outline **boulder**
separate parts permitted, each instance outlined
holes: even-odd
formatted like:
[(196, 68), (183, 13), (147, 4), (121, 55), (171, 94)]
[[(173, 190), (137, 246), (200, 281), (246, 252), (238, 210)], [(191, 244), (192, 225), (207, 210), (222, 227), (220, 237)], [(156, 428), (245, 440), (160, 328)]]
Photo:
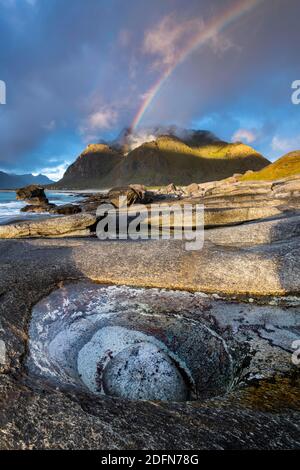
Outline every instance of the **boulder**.
[(184, 188), (184, 193), (188, 196), (192, 196), (197, 195), (195, 196), (200, 196), (203, 194), (203, 190), (201, 190), (200, 191), (199, 186), (197, 183), (193, 183), (188, 186)]
[(54, 214), (65, 215), (79, 214), (82, 210), (80, 206), (79, 205), (71, 204), (67, 204), (65, 205), (58, 206), (52, 205), (55, 207), (50, 208), (49, 212)]
[(128, 186), (138, 193), (140, 198), (142, 199), (144, 196), (146, 192), (146, 187), (144, 185), (138, 184), (132, 184)]
[(130, 187), (131, 188), (138, 193), (139, 199), (138, 203), (144, 204), (148, 204), (153, 202), (153, 192), (147, 190), (145, 186), (140, 184), (131, 184)]
[[(120, 203), (123, 206), (131, 206), (132, 204), (141, 202), (139, 192), (134, 189), (131, 187), (124, 186), (126, 187), (116, 187), (111, 189), (108, 193), (108, 198), (109, 202), (113, 204), (116, 208), (120, 207)], [(122, 202), (119, 198), (123, 198)]]
[(82, 213), (84, 214), (78, 214), (61, 217), (54, 217), (36, 221), (27, 221), (0, 226), (0, 238), (8, 239), (19, 238), (45, 237), (81, 236), (90, 234), (90, 229), (96, 222), (96, 217), (91, 214)]
[(50, 212), (57, 206), (54, 204), (41, 204), (39, 205), (31, 204), (21, 208), (21, 212), (41, 213), (46, 213)]
[(23, 200), (27, 202), (31, 205), (44, 205), (48, 204), (48, 200), (45, 194), (44, 189), (43, 187), (36, 185), (30, 185), (16, 190), (16, 199), (19, 200)]
[(62, 205), (58, 206), (54, 204), (44, 204), (36, 205), (32, 204), (34, 205), (28, 205), (22, 208), (20, 212), (42, 213), (48, 213), (62, 215), (70, 215), (80, 213), (82, 210), (80, 206), (79, 205), (71, 204)]
[(169, 185), (165, 187), (164, 192), (167, 194), (171, 194), (176, 193), (177, 189), (175, 185), (172, 183), (170, 184)]

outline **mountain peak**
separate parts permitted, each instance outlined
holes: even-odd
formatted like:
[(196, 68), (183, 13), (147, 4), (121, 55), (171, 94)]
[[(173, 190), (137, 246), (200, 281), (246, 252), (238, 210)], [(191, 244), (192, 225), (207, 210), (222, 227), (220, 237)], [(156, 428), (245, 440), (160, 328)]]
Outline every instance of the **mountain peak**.
[(176, 138), (190, 146), (197, 146), (206, 145), (212, 143), (221, 142), (214, 134), (209, 131), (205, 130), (185, 129), (175, 125), (170, 125), (168, 126), (160, 126), (144, 127), (137, 129), (124, 128), (116, 139), (108, 143), (108, 145), (126, 154), (145, 143), (155, 141), (161, 137), (167, 138), (168, 136), (172, 139), (176, 139)]

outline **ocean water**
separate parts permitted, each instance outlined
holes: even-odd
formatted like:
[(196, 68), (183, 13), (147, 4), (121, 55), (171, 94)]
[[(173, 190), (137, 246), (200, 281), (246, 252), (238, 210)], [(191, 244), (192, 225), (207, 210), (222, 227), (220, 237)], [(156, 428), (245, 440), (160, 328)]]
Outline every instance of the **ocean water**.
[[(42, 217), (46, 214), (38, 214), (22, 213), (21, 208), (28, 204), (25, 202), (16, 200), (16, 196), (15, 192), (0, 192), (0, 224), (4, 224), (16, 220), (20, 220), (37, 219)], [(79, 195), (72, 193), (54, 192), (50, 191), (46, 193), (50, 203), (53, 203), (57, 205), (61, 205), (70, 203), (74, 203), (81, 199)]]

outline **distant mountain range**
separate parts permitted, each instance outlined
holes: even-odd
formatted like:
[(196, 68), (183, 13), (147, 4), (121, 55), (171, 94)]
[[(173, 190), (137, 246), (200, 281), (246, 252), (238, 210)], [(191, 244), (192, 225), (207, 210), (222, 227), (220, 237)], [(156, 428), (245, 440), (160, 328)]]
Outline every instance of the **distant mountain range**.
[(149, 186), (158, 186), (172, 183), (180, 185), (187, 185), (193, 182), (199, 183), (226, 178), (236, 173), (244, 173), (248, 170), (259, 171), (271, 163), (251, 147), (240, 143), (229, 143), (222, 141), (208, 131), (190, 130), (180, 129), (173, 126), (167, 128), (156, 127), (133, 133), (126, 128), (115, 141), (108, 143), (91, 144), (86, 148), (73, 164), (69, 166), (61, 180), (50, 187), (54, 189), (101, 189), (119, 185), (139, 183)]
[(32, 184), (47, 185), (54, 183), (47, 176), (40, 174), (35, 176), (31, 174), (18, 175), (14, 174), (10, 174), (0, 171), (0, 189), (15, 189)]

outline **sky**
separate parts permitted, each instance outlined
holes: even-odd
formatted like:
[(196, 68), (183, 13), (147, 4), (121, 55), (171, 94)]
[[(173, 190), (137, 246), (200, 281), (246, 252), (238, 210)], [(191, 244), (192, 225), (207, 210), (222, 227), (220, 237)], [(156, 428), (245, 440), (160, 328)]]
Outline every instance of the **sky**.
[(174, 124), (186, 128), (210, 130), (226, 141), (242, 141), (251, 145), (272, 161), (286, 153), (300, 148), (300, 105), (292, 104), (292, 83), (300, 78), (300, 0), (150, 0), (5, 0), (0, 0), (0, 80), (6, 83), (6, 105), (0, 105), (0, 169), (7, 172), (24, 173), (43, 173), (54, 179), (61, 177), (68, 164), (72, 163), (88, 143), (114, 139), (124, 127), (134, 126), (136, 133), (149, 126)]

